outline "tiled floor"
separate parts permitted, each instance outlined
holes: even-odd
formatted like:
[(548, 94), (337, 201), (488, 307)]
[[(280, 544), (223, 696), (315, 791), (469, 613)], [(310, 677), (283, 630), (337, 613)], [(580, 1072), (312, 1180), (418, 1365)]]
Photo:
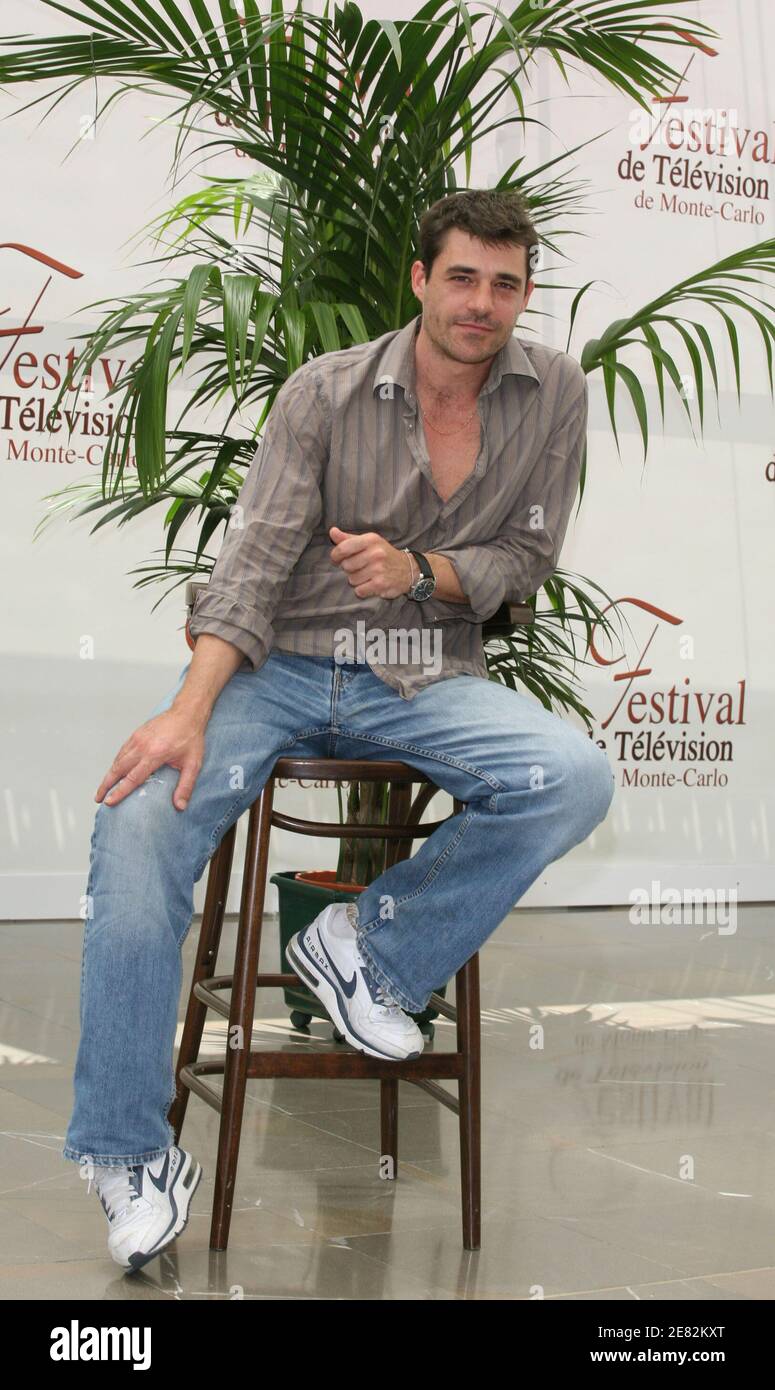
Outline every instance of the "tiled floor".
[[(171, 1249), (135, 1276), (125, 1277), (107, 1255), (104, 1211), (61, 1152), (72, 1101), (72, 1077), (77, 1041), (82, 922), (6, 924), (0, 928), (0, 1299), (78, 1297), (86, 1299), (461, 1299), (758, 1300), (775, 1298), (775, 946), (772, 908), (742, 907), (734, 936), (698, 926), (635, 928), (622, 910), (517, 911), (502, 923), (481, 954), (483, 1025), (483, 1214), (481, 1251), (465, 1252), (461, 1237), (457, 1118), (417, 1088), (401, 1082), (398, 1181), (380, 1179), (378, 1087), (373, 1081), (250, 1081), (229, 1250), (214, 1254), (208, 1247), (218, 1115), (192, 1096), (181, 1141), (205, 1168), (188, 1227)], [(255, 1040), (273, 1047), (335, 1047), (328, 1024), (313, 1022), (312, 1041), (292, 1031), (280, 991), (258, 993)], [(276, 921), (266, 921), (262, 970), (278, 968)], [(195, 922), (184, 945), (184, 1008), (197, 938)], [(227, 972), (233, 954), (234, 922), (228, 923), (218, 969)], [(433, 1048), (451, 1048), (453, 1024), (439, 1019)], [(212, 1015), (207, 1037), (217, 1047), (226, 1023)]]

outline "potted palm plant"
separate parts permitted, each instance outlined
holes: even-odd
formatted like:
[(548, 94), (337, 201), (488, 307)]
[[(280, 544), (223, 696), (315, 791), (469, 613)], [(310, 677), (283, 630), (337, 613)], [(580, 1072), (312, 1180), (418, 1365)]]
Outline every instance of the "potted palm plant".
[[(173, 168), (178, 173), (189, 135), (201, 136), (198, 151), (236, 150), (251, 171), (246, 178), (209, 177), (148, 226), (170, 283), (112, 302), (85, 341), (57, 399), (82, 384), (101, 354), (141, 352), (113, 386), (115, 425), (106, 447), (100, 484), (79, 480), (53, 493), (36, 534), (56, 514), (102, 512), (92, 530), (162, 507), (165, 540), (160, 556), (134, 569), (137, 587), (164, 582), (168, 592), (207, 577), (216, 559), (207, 546), (228, 519), (268, 410), (285, 378), (308, 358), (402, 327), (416, 312), (408, 276), (418, 216), (431, 202), (469, 184), (476, 142), (505, 127), (524, 141), (537, 119), (526, 114), (524, 93), (539, 55), (585, 68), (644, 108), (673, 92), (681, 76), (662, 55), (705, 49), (717, 33), (667, 0), (555, 0), (550, 4), (518, 3), (509, 15), (484, 2), (473, 12), (459, 0), (430, 0), (411, 20), (367, 20), (352, 2), (319, 16), (273, 6), (262, 16), (254, 0), (198, 0), (189, 19), (172, 0), (40, 0), (43, 6), (76, 26), (65, 35), (16, 36), (0, 41), (0, 83), (60, 83), (58, 94), (111, 77), (119, 83), (95, 113), (94, 130), (108, 104), (131, 90), (179, 98)], [(637, 351), (655, 373), (663, 420), (666, 391), (675, 391), (693, 424), (692, 402), (702, 415), (707, 370), (718, 395), (715, 350), (706, 326), (679, 314), (689, 300), (721, 314), (730, 338), (739, 391), (740, 363), (734, 316), (748, 316), (762, 331), (772, 385), (772, 323), (753, 287), (775, 271), (775, 242), (754, 244), (687, 278), (629, 316), (608, 325), (577, 354), (586, 373), (601, 373), (614, 438), (622, 393), (634, 409), (647, 452), (650, 418), (641, 378), (624, 359)], [(594, 626), (626, 621), (596, 582), (558, 569), (538, 595), (525, 596), (529, 622), (504, 611), (484, 638), (489, 678), (526, 689), (547, 707), (572, 710), (590, 727), (592, 718), (577, 687), (578, 639), (588, 644)], [(535, 168), (520, 154), (494, 186), (523, 192), (547, 250), (563, 262), (561, 244), (583, 195), (567, 168), (580, 145)], [(378, 873), (379, 846), (342, 835), (336, 877), (356, 891)], [(350, 787), (342, 824), (383, 814), (369, 787)], [(168, 386), (180, 373), (195, 371), (198, 379), (176, 423), (168, 421)], [(193, 426), (187, 415), (225, 401), (228, 408), (216, 431)], [(586, 284), (568, 307), (568, 351), (575, 322)], [(191, 546), (180, 545), (185, 527), (196, 532)], [(537, 286), (553, 284), (548, 270), (536, 275)], [(511, 112), (493, 115), (509, 96)]]

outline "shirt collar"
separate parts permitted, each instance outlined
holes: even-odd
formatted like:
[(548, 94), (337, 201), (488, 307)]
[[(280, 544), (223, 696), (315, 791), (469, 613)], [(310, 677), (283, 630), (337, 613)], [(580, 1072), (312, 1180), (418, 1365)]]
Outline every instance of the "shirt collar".
[[(415, 394), (415, 340), (421, 326), (422, 316), (421, 312), (392, 337), (379, 358), (373, 380), (373, 390), (392, 382), (402, 387), (407, 400), (413, 401)], [(495, 356), (488, 377), (481, 389), (481, 394), (489, 394), (500, 386), (503, 376), (508, 374), (531, 377), (540, 384), (541, 378), (519, 340), (513, 334)]]

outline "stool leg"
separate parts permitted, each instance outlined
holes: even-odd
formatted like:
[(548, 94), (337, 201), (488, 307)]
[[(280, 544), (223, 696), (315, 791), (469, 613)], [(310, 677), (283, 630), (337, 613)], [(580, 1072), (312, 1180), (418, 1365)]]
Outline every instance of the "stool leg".
[(481, 1077), (480, 1035), (479, 962), (477, 953), (456, 974), (457, 1049), (463, 1054), (463, 1070), (458, 1089), (460, 1142), (463, 1245), (466, 1250), (479, 1250), (481, 1241), (481, 1122), (480, 1099)]
[[(389, 786), (388, 803), (388, 819), (391, 823), (399, 824), (408, 820), (412, 796), (412, 784), (391, 782)], [(383, 870), (385, 871), (399, 861), (407, 858), (411, 853), (413, 841), (386, 838)]]
[[(398, 1079), (381, 1079), (380, 1084), (380, 1175), (386, 1180), (394, 1180), (397, 1176), (398, 1148)], [(391, 782), (389, 786), (388, 803), (388, 821), (397, 824), (406, 821), (411, 804), (412, 787), (410, 783), (406, 784)], [(388, 838), (385, 843), (384, 866), (385, 871), (401, 858), (406, 858), (411, 851), (412, 841), (400, 841)]]
[[(380, 1162), (380, 1175), (384, 1178), (390, 1180), (397, 1178), (397, 1141), (398, 1119), (398, 1079), (381, 1079), (380, 1084), (380, 1125), (381, 1139)], [(387, 1157), (389, 1162), (385, 1163)]]
[(211, 860), (208, 872), (205, 901), (186, 1015), (176, 1068), (177, 1095), (167, 1115), (174, 1132), (174, 1144), (179, 1143), (190, 1093), (188, 1087), (180, 1084), (179, 1076), (182, 1068), (197, 1060), (207, 1012), (206, 1006), (194, 994), (194, 985), (212, 977), (215, 972), (232, 864), (236, 830), (236, 822), (225, 834)]
[(238, 934), (232, 980), (231, 1000), (225, 1061), (217, 1162), (211, 1228), (210, 1249), (223, 1251), (227, 1248), (238, 1159), (248, 1066), (251, 1053), (252, 1033), (266, 883), (275, 777), (269, 777), (259, 799), (250, 810)]

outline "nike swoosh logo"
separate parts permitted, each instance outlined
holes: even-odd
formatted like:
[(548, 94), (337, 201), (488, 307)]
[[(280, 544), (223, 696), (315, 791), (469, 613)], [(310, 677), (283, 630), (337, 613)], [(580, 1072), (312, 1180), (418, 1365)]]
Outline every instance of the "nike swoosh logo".
[(357, 973), (354, 973), (351, 981), (346, 981), (339, 971), (321, 939), (318, 932), (317, 942), (320, 948), (325, 955), (336, 977), (339, 982), (346, 997), (351, 998), (354, 994), (357, 984)]
[(170, 1156), (168, 1151), (165, 1157), (164, 1165), (159, 1176), (155, 1177), (149, 1170), (148, 1177), (152, 1184), (162, 1193), (166, 1191), (169, 1168)]

